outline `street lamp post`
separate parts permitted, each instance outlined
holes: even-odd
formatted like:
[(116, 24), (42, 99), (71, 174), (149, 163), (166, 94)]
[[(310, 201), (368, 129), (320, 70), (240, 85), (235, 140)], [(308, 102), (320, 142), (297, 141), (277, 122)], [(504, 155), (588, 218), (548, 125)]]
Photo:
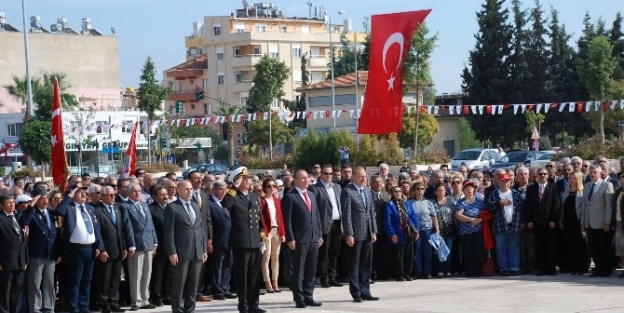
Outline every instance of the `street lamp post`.
[(32, 95), (32, 86), (30, 72), (29, 44), (28, 37), (27, 25), (25, 4), (25, 0), (22, 0), (22, 12), (24, 32), (23, 32), (25, 51), (25, 65), (27, 89), (27, 111), (29, 116), (32, 117), (34, 114), (34, 109)]
[[(330, 43), (330, 54), (331, 52), (330, 59), (331, 84), (332, 102), (332, 110), (333, 126), (335, 129), (336, 125), (335, 102), (335, 98), (334, 69), (334, 58), (333, 39), (332, 32), (333, 34), (331, 19), (332, 21), (332, 17), (328, 16), (326, 11), (324, 14), (327, 22), (328, 22), (329, 35)], [(339, 16), (345, 13), (347, 10), (340, 10), (335, 17)]]
[(354, 43), (354, 46), (353, 46), (355, 54), (355, 82), (356, 110), (355, 114), (356, 128), (356, 147), (359, 147), (359, 138), (357, 130), (358, 130), (359, 126), (359, 121), (358, 112), (360, 109), (359, 80), (358, 63), (360, 49), (362, 45), (358, 43)]

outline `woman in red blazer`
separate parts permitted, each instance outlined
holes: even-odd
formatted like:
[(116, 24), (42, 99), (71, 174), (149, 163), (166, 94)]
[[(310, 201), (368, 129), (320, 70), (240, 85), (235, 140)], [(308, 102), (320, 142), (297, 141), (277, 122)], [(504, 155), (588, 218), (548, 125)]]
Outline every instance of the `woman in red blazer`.
[[(263, 181), (262, 188), (265, 194), (260, 200), (260, 210), (262, 222), (265, 230), (266, 238), (266, 249), (262, 256), (261, 267), (267, 293), (280, 292), (278, 285), (279, 263), (279, 255), (281, 243), (285, 242), (285, 231), (283, 223), (282, 212), (275, 181), (272, 177), (268, 177)], [(269, 275), (269, 260), (271, 264), (271, 271)]]

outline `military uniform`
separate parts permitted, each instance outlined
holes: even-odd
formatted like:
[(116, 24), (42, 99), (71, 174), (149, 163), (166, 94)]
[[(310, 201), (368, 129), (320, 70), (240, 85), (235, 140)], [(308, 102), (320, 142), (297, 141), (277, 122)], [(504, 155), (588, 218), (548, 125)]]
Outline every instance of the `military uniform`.
[[(230, 236), (230, 245), (233, 251), (233, 264), (232, 271), (234, 275), (234, 280), (239, 302), (238, 305), (239, 312), (265, 312), (258, 308), (259, 298), (260, 269), (261, 255), (261, 247), (262, 241), (261, 234), (263, 230), (261, 223), (259, 207), (259, 200), (256, 194), (250, 192), (246, 195), (240, 191), (237, 187), (232, 187), (221, 203), (229, 209), (232, 226)], [(248, 176), (246, 169), (241, 172), (237, 169), (231, 176), (235, 177), (241, 175)]]

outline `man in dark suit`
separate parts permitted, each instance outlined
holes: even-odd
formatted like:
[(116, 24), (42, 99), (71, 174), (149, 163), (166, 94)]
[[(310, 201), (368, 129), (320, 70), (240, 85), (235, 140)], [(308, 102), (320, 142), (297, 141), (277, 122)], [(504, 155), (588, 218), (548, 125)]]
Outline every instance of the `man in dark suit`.
[(370, 281), (372, 269), (372, 245), (376, 240), (377, 226), (374, 208), (373, 195), (369, 188), (364, 187), (366, 180), (366, 170), (362, 167), (356, 167), (354, 171), (352, 183), (344, 188), (341, 193), (342, 223), (343, 230), (348, 248), (346, 252), (349, 259), (350, 271), (349, 287), (351, 295), (356, 303), (362, 302), (362, 300), (373, 301), (379, 300), (379, 298), (372, 296), (370, 289)]
[(252, 184), (246, 167), (239, 167), (230, 174), (229, 180), (234, 184), (222, 202), (229, 210), (232, 223), (232, 228), (230, 234), (230, 245), (233, 250), (233, 273), (235, 273), (235, 284), (238, 297), (238, 310), (242, 313), (263, 313), (267, 311), (259, 308), (259, 296), (261, 249), (261, 237), (264, 230), (261, 222), (259, 208), (259, 200), (256, 194), (251, 192)]
[(127, 257), (127, 248), (135, 248), (126, 246), (126, 238), (133, 235), (132, 226), (127, 216), (122, 214), (119, 208), (120, 204), (114, 202), (116, 193), (113, 187), (109, 186), (105, 186), (100, 189), (101, 201), (96, 208), (96, 216), (100, 224), (100, 228), (103, 246), (95, 265), (96, 283), (98, 287), (98, 302), (103, 313), (116, 312), (125, 312), (120, 308), (119, 299), (119, 289), (121, 277), (122, 261)]
[(50, 311), (54, 310), (56, 297), (54, 276), (55, 270), (55, 265), (61, 261), (61, 252), (62, 246), (60, 240), (57, 242), (57, 231), (53, 217), (53, 212), (48, 208), (47, 191), (41, 187), (37, 187), (32, 191), (33, 201), (34, 205), (24, 211), (22, 215), (23, 224), (28, 226), (29, 230), (28, 243), (29, 261), (27, 286), (30, 312)]
[(341, 189), (339, 185), (332, 182), (333, 168), (331, 165), (324, 165), (321, 172), (321, 178), (312, 188), (316, 197), (316, 201), (318, 205), (322, 231), (323, 235), (323, 244), (319, 249), (319, 254), (317, 274), (320, 278), (321, 286), (325, 288), (332, 286), (337, 287), (343, 286), (337, 280), (337, 261), (341, 243), (342, 234), (340, 217), (341, 213), (340, 204), (340, 193)]
[(314, 193), (308, 190), (309, 178), (306, 170), (300, 170), (294, 173), (295, 189), (285, 194), (281, 201), (287, 245), (294, 252), (293, 259), (293, 274), (295, 278), (291, 283), (291, 288), (297, 308), (304, 308), (308, 306), (321, 306), (321, 302), (317, 302), (313, 298), (314, 285), (317, 267), (319, 247), (323, 244), (322, 231), (320, 215)]
[[(90, 303), (90, 294), (94, 263), (102, 248), (102, 244), (98, 219), (95, 214), (95, 209), (91, 206), (86, 204), (87, 198), (87, 187), (82, 187), (72, 186), (62, 201), (57, 207), (55, 213), (63, 217), (64, 223), (64, 242), (65, 248), (64, 259), (67, 263), (69, 271), (68, 283), (69, 287), (68, 292), (69, 306), (70, 312), (88, 312)], [(70, 169), (66, 169), (67, 174)]]
[(556, 270), (556, 264), (555, 227), (559, 221), (561, 206), (560, 196), (558, 191), (553, 183), (548, 182), (548, 173), (547, 169), (543, 168), (538, 170), (537, 179), (537, 183), (527, 187), (525, 205), (526, 214), (525, 217), (526, 226), (533, 231), (534, 235), (535, 255), (535, 267), (538, 275), (557, 275)]
[[(171, 304), (170, 298), (171, 264), (166, 253), (157, 253), (153, 258), (152, 269), (152, 273), (150, 281), (150, 301), (157, 306), (167, 305)], [(153, 201), (149, 206), (157, 237), (158, 242), (164, 242), (164, 216), (165, 208), (169, 202), (169, 197), (167, 188), (155, 184), (150, 190)]]
[[(191, 182), (193, 189), (192, 196), (192, 200), (198, 207), (200, 212), (201, 220), (204, 232), (207, 252), (211, 254), (213, 249), (212, 244), (212, 222), (209, 204), (209, 198), (205, 191), (202, 190), (202, 180), (203, 178), (201, 173), (197, 171), (191, 171), (187, 177), (188, 181)], [(210, 297), (204, 295), (203, 291), (206, 284), (206, 276), (210, 273), (206, 269), (205, 263), (201, 265), (197, 289), (197, 301), (206, 302), (211, 301)]]
[(0, 241), (2, 244), (2, 249), (0, 249), (0, 312), (20, 312), (21, 304), (20, 300), (24, 286), (24, 272), (28, 263), (28, 251), (22, 222), (15, 218), (15, 204), (13, 196), (4, 194), (0, 196), (0, 207), (2, 211), (0, 214)]
[(212, 190), (209, 202), (213, 224), (213, 252), (211, 258), (211, 269), (213, 297), (218, 300), (231, 299), (237, 298), (230, 292), (230, 282), (232, 271), (232, 249), (229, 242), (232, 223), (229, 209), (221, 203), (227, 193), (227, 183), (221, 180), (212, 183), (211, 190)]
[[(383, 279), (384, 280), (390, 278), (390, 273), (389, 264), (391, 264), (389, 257), (389, 241), (384, 231), (382, 231), (377, 234), (377, 240), (373, 245), (373, 280)], [(384, 184), (382, 180), (379, 176), (373, 175), (370, 180), (371, 191), (373, 192), (373, 200), (375, 207), (374, 207), (377, 225), (383, 225), (384, 211), (385, 205), (391, 199), (387, 192), (383, 190)]]
[[(158, 246), (157, 238), (151, 214), (145, 202), (141, 202), (141, 192), (142, 188), (138, 183), (132, 182), (125, 188), (130, 200), (119, 207), (122, 214), (128, 217), (132, 226), (133, 234), (126, 234), (128, 249), (128, 264), (129, 272), (125, 279), (130, 280), (131, 311), (135, 311), (141, 309), (152, 309), (157, 307), (153, 304), (149, 302), (149, 282), (151, 275), (151, 266), (153, 255), (156, 251)], [(128, 244), (130, 241), (129, 237), (133, 237), (133, 245)]]
[(351, 183), (351, 182), (353, 171), (352, 167), (349, 165), (345, 165), (340, 168), (341, 175), (340, 179), (336, 181), (333, 182), (336, 183), (342, 188), (346, 188), (344, 187), (346, 186)]
[(198, 206), (191, 202), (193, 191), (192, 183), (183, 181), (178, 184), (178, 199), (166, 206), (164, 220), (164, 251), (173, 267), (171, 300), (172, 312), (177, 313), (190, 313), (195, 311), (197, 284), (201, 266), (208, 259), (206, 248), (203, 224)]
[(117, 183), (117, 195), (115, 199), (115, 202), (120, 203), (125, 203), (129, 200), (127, 188), (130, 183), (130, 181), (126, 178), (120, 178)]

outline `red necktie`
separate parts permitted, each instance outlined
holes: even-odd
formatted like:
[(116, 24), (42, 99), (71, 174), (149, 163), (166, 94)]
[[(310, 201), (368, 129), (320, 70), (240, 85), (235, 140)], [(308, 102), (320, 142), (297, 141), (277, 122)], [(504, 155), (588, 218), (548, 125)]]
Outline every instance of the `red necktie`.
[(307, 209), (311, 212), (312, 210), (311, 202), (309, 197), (307, 193), (307, 191), (303, 191), (303, 194), (305, 201)]
[(544, 189), (545, 189), (543, 185), (540, 185), (539, 188), (539, 193), (540, 201), (542, 201), (543, 197)]

